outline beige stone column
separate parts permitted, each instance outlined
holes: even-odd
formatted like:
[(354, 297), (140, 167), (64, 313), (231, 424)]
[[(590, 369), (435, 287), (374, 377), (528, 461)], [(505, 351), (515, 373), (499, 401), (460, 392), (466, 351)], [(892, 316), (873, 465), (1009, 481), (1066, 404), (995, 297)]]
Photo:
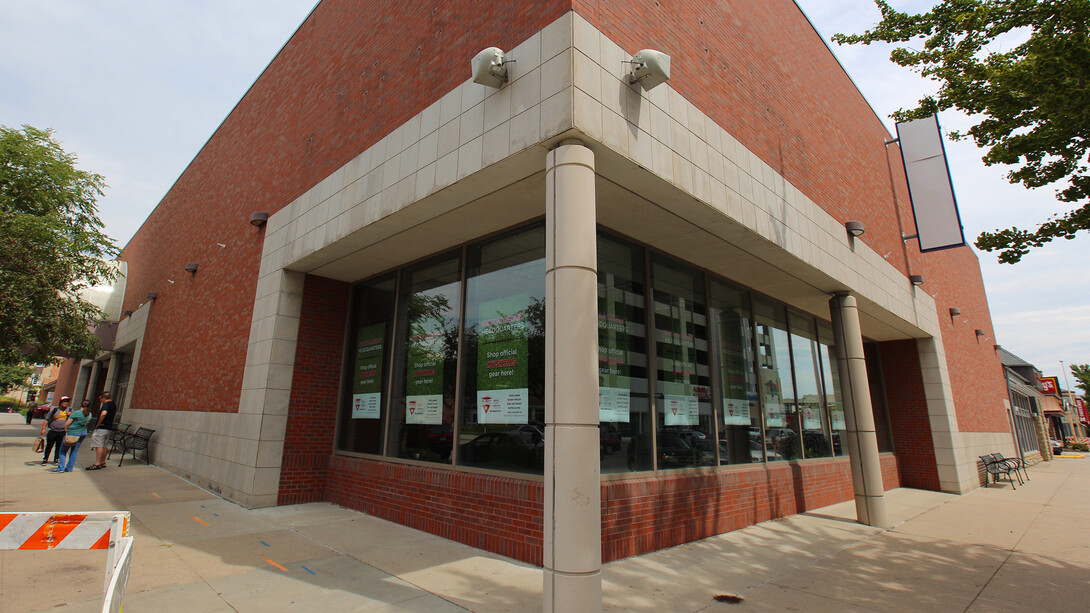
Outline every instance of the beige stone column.
[(103, 390), (109, 392), (111, 396), (116, 402), (116, 398), (113, 398), (116, 394), (116, 387), (122, 363), (121, 354), (115, 352), (111, 352), (106, 375), (106, 379)]
[(569, 613), (601, 610), (601, 512), (598, 415), (597, 308), (595, 178), (593, 152), (576, 140), (565, 140), (546, 157), (546, 455), (545, 462), (543, 611)]
[(847, 293), (838, 293), (829, 301), (834, 333), (835, 349), (846, 424), (847, 444), (853, 481), (858, 521), (864, 524), (883, 528), (888, 526), (880, 461), (857, 304), (855, 297)]

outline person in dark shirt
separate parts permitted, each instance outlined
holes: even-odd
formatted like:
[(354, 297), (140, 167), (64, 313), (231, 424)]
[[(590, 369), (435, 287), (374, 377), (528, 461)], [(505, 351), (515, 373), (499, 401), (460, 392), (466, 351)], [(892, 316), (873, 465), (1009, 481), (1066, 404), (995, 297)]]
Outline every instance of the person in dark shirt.
[(92, 446), (96, 454), (96, 463), (86, 468), (86, 470), (98, 470), (106, 467), (106, 458), (108, 451), (106, 446), (110, 433), (113, 429), (113, 424), (116, 411), (116, 405), (111, 399), (110, 393), (105, 391), (100, 394), (100, 408), (97, 421), (92, 434)]

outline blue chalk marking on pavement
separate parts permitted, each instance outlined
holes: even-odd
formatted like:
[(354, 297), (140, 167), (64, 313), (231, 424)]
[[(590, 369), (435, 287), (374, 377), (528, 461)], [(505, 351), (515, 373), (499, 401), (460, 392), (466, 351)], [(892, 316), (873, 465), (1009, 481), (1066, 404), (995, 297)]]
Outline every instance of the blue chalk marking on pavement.
[(262, 543), (261, 544), (267, 547), (268, 547), (272, 546), (270, 545), (266, 542), (262, 540), (258, 542)]
[(213, 513), (214, 518), (215, 517), (219, 517), (219, 515), (215, 513)]
[(301, 566), (301, 568), (312, 575), (316, 575), (316, 573), (305, 566)]

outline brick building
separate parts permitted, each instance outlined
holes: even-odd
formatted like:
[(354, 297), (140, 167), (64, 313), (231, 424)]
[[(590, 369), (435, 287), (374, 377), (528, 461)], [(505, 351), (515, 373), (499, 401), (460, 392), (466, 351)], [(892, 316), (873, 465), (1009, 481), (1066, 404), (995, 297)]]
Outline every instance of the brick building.
[[(883, 523), (882, 491), (903, 486), (962, 493), (981, 484), (976, 455), (1014, 451), (1003, 370), (988, 339), (994, 336), (976, 256), (966, 247), (922, 254), (908, 235), (913, 223), (898, 147), (794, 2), (662, 5), (654, 2), (371, 2), (321, 1), (202, 149), (122, 252), (128, 266), (124, 310), (112, 348), (95, 362), (106, 389), (123, 389), (122, 421), (156, 428), (153, 461), (243, 505), (260, 506), (327, 500), (545, 567), (547, 603), (592, 587), (599, 564), (855, 497), (862, 522)], [(649, 91), (627, 82), (632, 54), (647, 47), (671, 55), (671, 79)], [(469, 80), (470, 59), (490, 45), (506, 51), (508, 82), (494, 89)], [(863, 222), (865, 235), (849, 237), (846, 221)]]

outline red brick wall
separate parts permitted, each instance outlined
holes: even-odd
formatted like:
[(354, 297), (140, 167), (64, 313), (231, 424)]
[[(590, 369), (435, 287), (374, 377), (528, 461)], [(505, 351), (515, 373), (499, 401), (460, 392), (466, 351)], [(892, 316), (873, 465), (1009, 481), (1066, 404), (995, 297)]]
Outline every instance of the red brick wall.
[[(848, 458), (791, 463), (780, 463), (708, 473), (690, 473), (602, 482), (603, 536), (603, 561), (610, 561), (712, 536), (757, 523), (853, 499), (853, 490)], [(329, 472), (328, 500), (378, 517), (533, 564), (542, 565), (543, 484), (537, 482), (334, 455)], [(885, 489), (900, 487), (896, 457), (884, 453), (881, 458)]]
[[(150, 290), (160, 293), (149, 317), (138, 377), (132, 388), (132, 406), (148, 409), (237, 411), (263, 234), (247, 223), (252, 211), (275, 212), (469, 77), (469, 60), (485, 46), (514, 47), (570, 9), (567, 0), (548, 0), (532, 3), (463, 0), (388, 2), (369, 0), (324, 0), (311, 14), (193, 160), (123, 251), (122, 258), (130, 263), (125, 309), (135, 310)], [(182, 270), (188, 261), (197, 261), (201, 268), (194, 277)]]
[[(995, 342), (976, 256), (967, 247), (920, 255), (917, 241), (901, 242), (901, 234), (914, 234), (914, 224), (898, 148), (884, 145), (889, 133), (792, 0), (723, 0), (717, 3), (574, 0), (573, 9), (630, 53), (649, 46), (672, 55), (670, 85), (835, 218), (864, 221), (867, 233), (860, 239), (903, 273), (924, 273), (927, 282), (919, 289), (937, 297), (940, 316), (956, 305), (964, 313), (954, 325), (944, 321), (942, 336), (950, 367), (960, 428), (964, 431), (1009, 432), (1003, 400), (1006, 392), (999, 362), (991, 348)], [(896, 178), (897, 202), (891, 192), (890, 169)], [(973, 331), (979, 327), (987, 333), (978, 343)]]
[[(772, 519), (795, 514), (852, 499), (854, 495), (848, 458), (795, 463), (770, 463), (765, 467), (739, 468), (710, 473), (682, 474), (611, 481), (602, 483), (603, 517), (603, 561), (606, 562), (650, 552), (741, 528)], [(881, 460), (885, 489), (899, 488), (896, 457), (883, 453)]]
[(922, 377), (921, 365), (915, 339), (880, 343), (879, 350), (883, 376), (887, 390), (887, 401), (895, 451), (897, 455), (901, 483), (907, 487), (939, 491), (940, 487), (931, 428)]
[(543, 514), (543, 484), (539, 482), (340, 456), (334, 456), (329, 475), (328, 498), (331, 502), (468, 545), (537, 565), (542, 564)]
[(324, 500), (326, 483), (332, 451), (338, 399), (349, 292), (348, 283), (308, 275), (305, 281), (281, 471), (278, 504), (294, 504)]

